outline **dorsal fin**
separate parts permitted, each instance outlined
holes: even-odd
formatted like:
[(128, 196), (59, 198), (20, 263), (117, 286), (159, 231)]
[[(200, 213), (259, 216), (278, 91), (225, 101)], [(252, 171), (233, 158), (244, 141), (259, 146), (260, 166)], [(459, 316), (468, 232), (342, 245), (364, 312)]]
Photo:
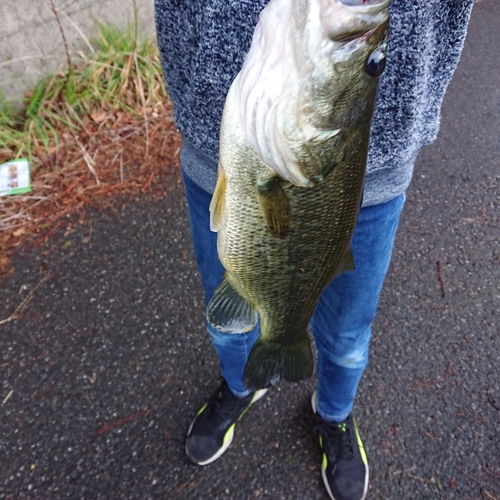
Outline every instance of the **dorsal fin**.
[(225, 202), (226, 180), (225, 174), (219, 164), (217, 181), (216, 185), (209, 208), (210, 212), (210, 229), (215, 232), (219, 230), (223, 223), (225, 211)]

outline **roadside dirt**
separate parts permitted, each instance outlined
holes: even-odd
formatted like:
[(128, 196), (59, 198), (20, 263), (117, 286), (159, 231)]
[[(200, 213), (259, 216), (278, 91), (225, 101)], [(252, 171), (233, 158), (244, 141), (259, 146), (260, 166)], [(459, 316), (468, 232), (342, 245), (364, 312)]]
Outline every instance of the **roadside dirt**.
[[(82, 118), (82, 129), (76, 132), (68, 128), (57, 131), (58, 139), (57, 144), (34, 153), (32, 172), (32, 191), (26, 195), (0, 197), (0, 277), (12, 272), (12, 256), (14, 252), (39, 246), (57, 232), (65, 230), (69, 225), (85, 224), (86, 210), (90, 207), (99, 211), (144, 196), (156, 198), (163, 196), (180, 181), (178, 175), (180, 136), (173, 122), (172, 104), (167, 98), (162, 103), (146, 110), (143, 115), (114, 110), (104, 110)], [(10, 158), (0, 158), (4, 162)]]

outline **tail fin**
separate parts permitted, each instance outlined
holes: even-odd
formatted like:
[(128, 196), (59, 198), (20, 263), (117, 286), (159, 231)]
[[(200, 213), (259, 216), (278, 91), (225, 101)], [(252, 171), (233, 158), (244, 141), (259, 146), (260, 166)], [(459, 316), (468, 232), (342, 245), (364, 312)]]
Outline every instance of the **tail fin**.
[(313, 375), (314, 364), (309, 337), (305, 336), (300, 342), (289, 345), (285, 345), (275, 342), (267, 342), (260, 339), (254, 345), (251, 352), (244, 371), (243, 380), (246, 387), (251, 390), (255, 390), (269, 387), (275, 379), (283, 378), (290, 381), (298, 381)]

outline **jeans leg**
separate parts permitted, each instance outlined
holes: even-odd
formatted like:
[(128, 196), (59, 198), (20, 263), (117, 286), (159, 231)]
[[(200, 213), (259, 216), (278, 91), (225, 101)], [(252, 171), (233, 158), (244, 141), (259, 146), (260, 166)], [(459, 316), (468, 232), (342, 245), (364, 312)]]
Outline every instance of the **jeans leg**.
[[(221, 283), (224, 269), (218, 258), (217, 251), (217, 235), (210, 230), (210, 220), (209, 207), (212, 195), (198, 186), (183, 171), (183, 178), (188, 206), (194, 251), (197, 264), (200, 272), (205, 293), (205, 300), (207, 304), (217, 287)], [(244, 387), (242, 379), (244, 368), (251, 349), (259, 335), (258, 326), (250, 332), (239, 334), (231, 334), (220, 332), (207, 323), (207, 328), (220, 361), (221, 374), (234, 394), (243, 397), (251, 393)], [(183, 154), (181, 149), (181, 163)]]
[(323, 419), (341, 421), (351, 413), (359, 382), (367, 364), (372, 322), (374, 318), (381, 289), (390, 261), (394, 239), (400, 215), (404, 202), (404, 195), (400, 195), (389, 202), (361, 209), (351, 246), (354, 256), (355, 270), (338, 276), (322, 294), (311, 322), (311, 328), (318, 350), (318, 360), (317, 371), (318, 381), (317, 394), (318, 412)]
[(224, 272), (224, 268), (218, 258), (217, 249), (217, 233), (210, 231), (210, 220), (209, 207), (212, 195), (201, 188), (196, 184), (183, 172), (182, 173), (188, 206), (189, 220), (191, 228), (192, 241), (196, 260), (200, 272), (205, 295), (205, 303), (207, 304), (213, 295), (215, 290), (221, 282)]

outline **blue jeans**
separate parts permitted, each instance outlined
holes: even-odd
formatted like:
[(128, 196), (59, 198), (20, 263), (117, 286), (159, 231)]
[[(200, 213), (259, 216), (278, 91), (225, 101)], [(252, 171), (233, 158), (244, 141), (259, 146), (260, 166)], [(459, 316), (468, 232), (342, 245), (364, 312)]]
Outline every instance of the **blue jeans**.
[[(342, 421), (351, 413), (359, 382), (367, 364), (372, 323), (383, 283), (390, 261), (393, 244), (399, 218), (404, 202), (404, 195), (400, 195), (389, 202), (361, 209), (352, 242), (355, 270), (338, 276), (323, 293), (310, 324), (318, 352), (317, 375), (317, 410), (323, 419), (331, 421)], [(209, 212), (211, 194), (201, 188), (183, 173), (195, 255), (201, 276), (207, 304), (222, 279), (224, 269), (218, 258), (216, 245), (217, 235), (210, 231)], [(233, 393), (241, 397), (249, 394), (242, 381), (243, 371), (252, 346), (259, 336), (258, 325), (253, 331), (242, 334), (231, 334), (220, 332), (207, 323), (207, 328), (220, 361), (221, 372)], [(181, 163), (186, 160), (187, 151), (181, 151)]]

